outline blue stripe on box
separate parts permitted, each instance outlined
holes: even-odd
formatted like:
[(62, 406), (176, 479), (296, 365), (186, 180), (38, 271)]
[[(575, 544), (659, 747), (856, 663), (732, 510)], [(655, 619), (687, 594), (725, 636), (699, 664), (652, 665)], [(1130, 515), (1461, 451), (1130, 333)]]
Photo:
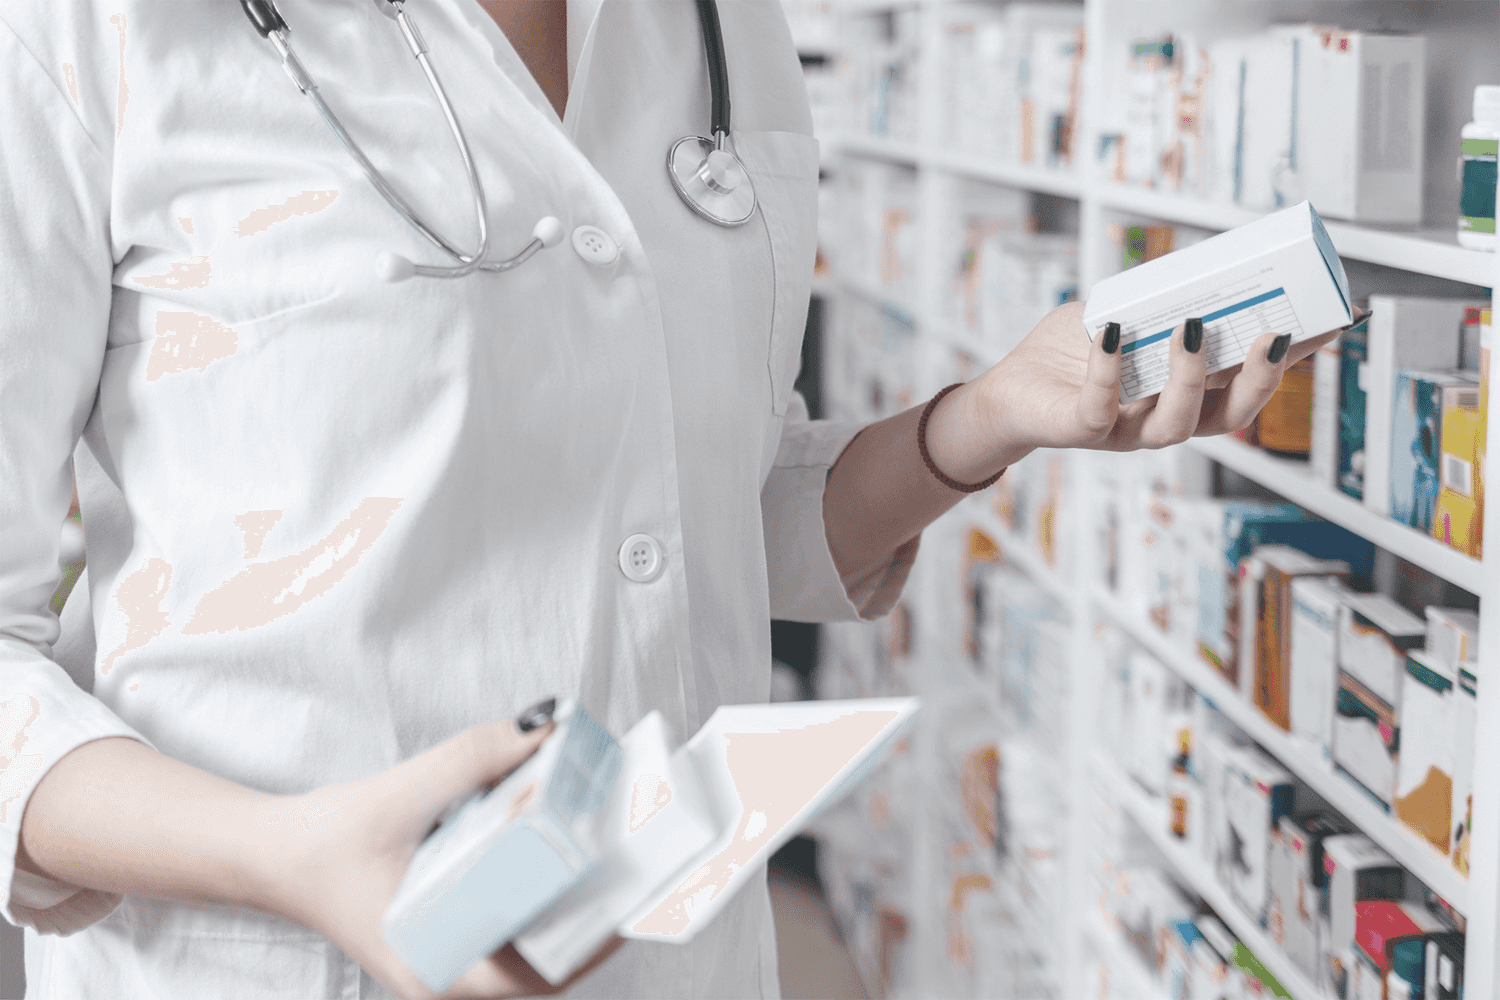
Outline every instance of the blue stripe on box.
[[(1212, 322), (1234, 313), (1260, 304), (1285, 294), (1283, 286), (1206, 315), (1201, 318), (1205, 324)], [(1121, 353), (1124, 354), (1170, 337), (1173, 331), (1169, 329), (1159, 333), (1139, 338), (1121, 348)]]

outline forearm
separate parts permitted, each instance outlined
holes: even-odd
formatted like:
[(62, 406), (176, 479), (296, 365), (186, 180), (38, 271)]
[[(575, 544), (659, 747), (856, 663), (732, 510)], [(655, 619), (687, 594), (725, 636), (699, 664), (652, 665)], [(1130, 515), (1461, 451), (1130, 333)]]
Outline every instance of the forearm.
[(48, 771), (30, 797), (22, 820), (16, 862), (20, 868), (83, 888), (192, 901), (268, 907), (267, 874), (274, 852), (267, 820), (272, 798), (169, 758), (134, 739), (116, 737), (91, 741), (68, 753)]
[[(966, 495), (941, 483), (924, 464), (917, 445), (917, 428), (925, 403), (863, 429), (849, 444), (830, 471), (824, 494), (824, 517), (829, 546), (837, 569), (842, 576), (875, 564), (917, 534)], [(960, 483), (980, 483), (1027, 454), (1028, 448), (997, 443), (1005, 439), (982, 404), (979, 379), (944, 396), (929, 418), (926, 438), (931, 459), (946, 476)]]

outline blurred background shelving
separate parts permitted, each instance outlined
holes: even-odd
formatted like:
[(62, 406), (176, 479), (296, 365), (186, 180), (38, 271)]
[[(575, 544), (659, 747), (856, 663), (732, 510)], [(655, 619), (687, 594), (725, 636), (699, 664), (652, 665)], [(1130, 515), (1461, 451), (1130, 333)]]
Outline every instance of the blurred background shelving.
[[(1151, 520), (1165, 510), (1188, 522), (1226, 500), (1288, 504), (1357, 555), (1356, 580), (1420, 616), (1427, 605), (1482, 610), (1500, 582), (1500, 554), (1479, 559), (1345, 491), (1309, 462), (1224, 436), (1130, 458), (1094, 453), (1036, 453), (928, 529), (903, 602), (882, 622), (823, 626), (807, 683), (823, 697), (910, 693), (925, 697), (924, 723), (879, 776), (817, 826), (817, 876), (870, 996), (1019, 997), (1339, 996), (1321, 941), (1309, 961), (1272, 898), (1247, 902), (1203, 828), (1223, 819), (1203, 816), (1210, 744), (1283, 773), (1298, 816), (1315, 810), (1366, 836), (1402, 868), (1401, 900), (1464, 930), (1466, 996), (1500, 995), (1500, 789), (1479, 765), (1500, 755), (1500, 616), (1479, 616), (1476, 735), (1461, 765), (1475, 773), (1464, 869), (1308, 742), (1271, 719), (1195, 649), (1193, 555), (1150, 548), (1181, 534)], [(1122, 269), (1244, 223), (1296, 198), (1295, 170), (1228, 196), (1212, 157), (1174, 154), (1185, 110), (1212, 124), (1214, 94), (1197, 62), (1288, 23), (1425, 36), (1425, 105), (1412, 124), (1425, 132), (1421, 220), (1405, 226), (1327, 219), (1357, 298), (1426, 296), (1493, 306), (1497, 254), (1458, 245), (1455, 160), (1474, 85), (1499, 83), (1500, 5), (1490, 0), (1267, 0), (1085, 0), (1081, 3), (787, 0), (823, 150), (818, 319), (820, 413), (836, 419), (875, 420), (921, 403), (945, 384), (972, 378), (1003, 357), (1047, 311)], [(1144, 87), (1168, 94), (1152, 156), (1132, 160), (1121, 148), (1146, 136)], [(1194, 802), (1196, 830), (1173, 829), (1178, 800)], [(1222, 994), (1203, 979), (1213, 954), (1224, 959)], [(1163, 42), (1174, 47), (1154, 78), (1141, 67)], [(1194, 747), (1175, 770), (1172, 741), (1188, 730)], [(1168, 607), (1156, 599), (1186, 587), (1189, 605)]]

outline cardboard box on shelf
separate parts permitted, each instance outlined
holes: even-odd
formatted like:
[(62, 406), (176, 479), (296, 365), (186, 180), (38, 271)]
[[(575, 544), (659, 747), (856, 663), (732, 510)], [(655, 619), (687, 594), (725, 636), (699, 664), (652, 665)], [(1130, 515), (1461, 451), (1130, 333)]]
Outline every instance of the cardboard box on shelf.
[(1440, 487), (1432, 532), (1437, 539), (1466, 554), (1477, 558), (1481, 556), (1483, 497), (1480, 472), (1483, 456), (1480, 429), (1485, 414), (1480, 405), (1480, 396), (1477, 386), (1471, 391), (1457, 390), (1445, 392), (1442, 399), (1439, 474)]
[(1129, 402), (1159, 393), (1166, 382), (1171, 331), (1187, 317), (1202, 317), (1210, 374), (1243, 362), (1251, 343), (1264, 332), (1290, 333), (1295, 343), (1349, 323), (1352, 318), (1348, 281), (1328, 234), (1310, 203), (1304, 202), (1103, 280), (1093, 285), (1083, 321), (1091, 340), (1102, 334), (1107, 321), (1122, 324), (1122, 402)]
[(1325, 902), (1322, 912), (1324, 923), (1320, 937), (1322, 985), (1329, 996), (1345, 996), (1351, 972), (1347, 959), (1353, 948), (1356, 928), (1356, 904), (1370, 900), (1398, 900), (1403, 898), (1405, 875), (1399, 864), (1363, 834), (1332, 835), (1324, 840)]
[(1424, 609), (1427, 624), (1425, 642), (1425, 652), (1450, 670), (1457, 670), (1461, 664), (1478, 659), (1478, 613), (1470, 609), (1429, 606)]
[(1294, 581), (1303, 578), (1348, 580), (1349, 565), (1341, 561), (1315, 559), (1290, 546), (1272, 545), (1256, 549), (1243, 563), (1241, 607), (1244, 615), (1245, 662), (1252, 663), (1251, 700), (1267, 718), (1285, 731), (1291, 728), (1293, 588)]
[(1226, 755), (1224, 779), (1224, 828), (1219, 869), (1222, 880), (1245, 911), (1258, 920), (1263, 917), (1268, 898), (1268, 868), (1271, 838), (1282, 816), (1289, 814), (1295, 805), (1293, 776), (1272, 758), (1256, 747), (1234, 748)]
[(1458, 748), (1456, 741), (1457, 672), (1436, 659), (1414, 651), (1408, 657), (1401, 702), (1401, 744), (1394, 803), (1395, 812), (1405, 824), (1446, 855), (1450, 853), (1453, 812), (1453, 784)]
[[(1442, 474), (1449, 471), (1455, 497), (1472, 505), (1472, 496), (1464, 496), (1460, 489), (1473, 493), (1472, 472), (1478, 404), (1477, 385), (1472, 374), (1459, 371), (1425, 371), (1402, 369), (1397, 372), (1392, 401), (1390, 469), (1390, 515), (1394, 520), (1425, 532), (1434, 532)], [(1452, 470), (1444, 470), (1442, 445), (1445, 414), (1454, 412), (1455, 453)], [(1475, 518), (1464, 514), (1459, 504), (1450, 504), (1449, 536), (1457, 530), (1467, 542)]]
[(1290, 731), (1306, 743), (1319, 759), (1329, 763), (1332, 758), (1332, 725), (1337, 687), (1338, 640), (1341, 610), (1353, 592), (1340, 582), (1316, 578), (1299, 578), (1292, 581), (1293, 618), (1291, 640)]
[(1346, 494), (1357, 499), (1363, 499), (1365, 484), (1367, 406), (1366, 380), (1368, 369), (1368, 334), (1356, 329), (1339, 337), (1339, 368), (1337, 486)]
[(1450, 929), (1434, 914), (1419, 905), (1389, 900), (1369, 900), (1355, 903), (1355, 940), (1356, 958), (1364, 957), (1380, 973), (1373, 984), (1358, 984), (1354, 996), (1372, 996), (1377, 1000), (1384, 1000), (1384, 979), (1392, 969), (1396, 946), (1405, 941), (1413, 941), (1419, 957), (1427, 935)]
[(1240, 668), (1241, 626), (1239, 571), (1241, 561), (1257, 547), (1272, 544), (1288, 545), (1319, 559), (1339, 559), (1349, 564), (1353, 578), (1367, 581), (1373, 571), (1374, 547), (1370, 542), (1341, 527), (1315, 518), (1294, 505), (1241, 500), (1200, 500), (1192, 519), (1193, 535), (1189, 545), (1196, 568), (1196, 645), (1199, 656), (1249, 699), (1252, 670)]
[(1391, 706), (1399, 704), (1408, 651), (1422, 648), (1426, 637), (1425, 623), (1384, 594), (1359, 594), (1350, 596), (1345, 603), (1340, 621), (1338, 666), (1371, 690), (1375, 696)]
[(1300, 45), (1297, 87), (1297, 166), (1307, 195), (1331, 218), (1380, 223), (1419, 223), (1422, 219), (1426, 46), (1424, 37), (1326, 28), (1317, 29), (1310, 44)]
[(1459, 667), (1454, 707), (1454, 744), (1453, 827), (1450, 858), (1455, 869), (1468, 876), (1471, 839), (1472, 803), (1475, 772), (1475, 742), (1477, 719), (1477, 682), (1475, 672), (1464, 667), (1475, 667), (1474, 663)]
[(1424, 942), (1424, 958), (1423, 969), (1424, 983), (1423, 1000), (1458, 1000), (1463, 996), (1465, 941), (1465, 934), (1456, 932), (1447, 931), (1428, 934)]
[(1334, 487), (1338, 485), (1339, 461), (1339, 441), (1341, 336), (1319, 349), (1309, 360), (1313, 366), (1312, 404), (1309, 429), (1310, 443), (1308, 472), (1312, 479), (1325, 486)]
[(1319, 919), (1325, 874), (1323, 870), (1323, 841), (1329, 837), (1352, 832), (1348, 824), (1331, 814), (1311, 813), (1295, 817), (1283, 816), (1273, 834), (1269, 867), (1269, 902), (1266, 925), (1272, 939), (1298, 967), (1314, 979), (1318, 976), (1320, 923)]
[(1352, 778), (1387, 809), (1391, 808), (1395, 793), (1400, 734), (1399, 709), (1378, 697), (1368, 687), (1346, 672), (1340, 671), (1338, 696), (1333, 728), (1333, 757), (1335, 765)]
[(1364, 503), (1373, 511), (1386, 516), (1390, 511), (1390, 470), (1393, 397), (1397, 370), (1453, 370), (1459, 363), (1460, 333), (1467, 308), (1483, 304), (1466, 300), (1410, 296), (1370, 295), (1368, 302), (1372, 315), (1368, 328), (1366, 371), (1362, 385), (1365, 391)]

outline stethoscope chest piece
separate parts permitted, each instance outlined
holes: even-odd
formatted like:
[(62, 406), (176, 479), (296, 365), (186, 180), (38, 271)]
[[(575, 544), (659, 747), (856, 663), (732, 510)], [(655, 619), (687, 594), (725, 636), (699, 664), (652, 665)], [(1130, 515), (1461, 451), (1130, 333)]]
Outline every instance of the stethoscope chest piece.
[(743, 166), (735, 156), (711, 139), (699, 136), (686, 136), (670, 147), (667, 166), (673, 185), (686, 204), (697, 214), (710, 222), (727, 227), (735, 227), (745, 224), (754, 214), (756, 203), (753, 183)]

